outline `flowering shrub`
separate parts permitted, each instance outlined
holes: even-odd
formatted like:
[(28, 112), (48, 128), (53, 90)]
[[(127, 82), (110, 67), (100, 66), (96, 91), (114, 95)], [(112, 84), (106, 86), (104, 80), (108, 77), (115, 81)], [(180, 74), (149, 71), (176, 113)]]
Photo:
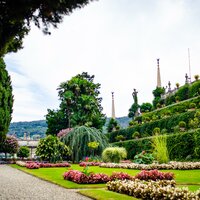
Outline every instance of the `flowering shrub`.
[(130, 160), (124, 160), (120, 161), (120, 163), (132, 163), (132, 161)]
[(117, 168), (134, 169), (143, 169), (147, 170), (154, 169), (172, 169), (187, 170), (196, 169), (200, 169), (200, 162), (171, 162), (167, 164), (161, 164), (153, 163), (148, 165), (144, 164), (128, 163), (102, 163), (101, 162), (100, 167), (113, 168)]
[(70, 170), (67, 172), (65, 172), (63, 176), (65, 180), (69, 180), (74, 182), (77, 183), (81, 184), (90, 183), (105, 183), (109, 181), (110, 180), (108, 176), (105, 174), (100, 173), (98, 174), (90, 173), (90, 175), (88, 176), (82, 172), (81, 172), (77, 170)]
[(191, 192), (186, 188), (176, 188), (175, 186), (175, 182), (174, 180), (168, 181), (170, 180), (152, 181), (148, 181), (150, 182), (142, 181), (137, 179), (133, 181), (129, 180), (123, 180), (111, 181), (107, 183), (107, 186), (108, 190), (115, 191), (115, 192), (124, 193), (131, 196), (142, 199), (157, 200), (163, 199), (172, 200), (178, 199), (179, 200), (189, 200), (193, 199), (196, 200), (200, 198), (200, 190), (199, 190), (195, 192)]
[(73, 128), (66, 128), (68, 129), (64, 129), (60, 130), (58, 134), (57, 133), (57, 137), (61, 138), (62, 137), (66, 136), (72, 129), (73, 131)]
[(27, 167), (25, 168), (32, 169), (39, 169), (39, 167), (40, 167), (38, 163), (32, 162), (28, 163), (27, 162), (25, 166)]
[(70, 167), (71, 165), (70, 164), (66, 162), (67, 163), (39, 163), (39, 166), (42, 168), (55, 167)]
[(143, 170), (134, 177), (137, 179), (144, 180), (148, 181), (149, 180), (157, 181), (155, 180), (172, 180), (174, 178), (174, 174), (169, 172), (159, 172), (159, 171), (155, 169), (156, 170), (151, 170), (149, 171)]
[(120, 172), (113, 172), (111, 176), (110, 175), (110, 180), (118, 180), (116, 179), (121, 180), (126, 180), (124, 179), (132, 180), (133, 178), (133, 177), (126, 173)]
[[(68, 167), (72, 166), (70, 164), (66, 162), (67, 163), (41, 163), (37, 162), (27, 161), (25, 165), (27, 168), (31, 169), (42, 168), (58, 167)], [(23, 161), (18, 161), (21, 162)], [(34, 167), (35, 165), (35, 168)]]
[(25, 167), (26, 166), (26, 162), (20, 161), (16, 161), (16, 164), (22, 167)]
[(102, 163), (100, 162), (80, 162), (79, 165), (80, 166), (84, 167), (87, 166), (98, 166)]

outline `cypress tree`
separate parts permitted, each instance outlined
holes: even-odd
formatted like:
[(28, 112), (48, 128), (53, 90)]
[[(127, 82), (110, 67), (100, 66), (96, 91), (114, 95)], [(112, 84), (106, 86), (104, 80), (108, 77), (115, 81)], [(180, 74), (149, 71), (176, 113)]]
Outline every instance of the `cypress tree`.
[(1, 147), (2, 141), (4, 140), (10, 124), (12, 111), (13, 101), (12, 89), (10, 76), (9, 75), (6, 69), (6, 66), (4, 61), (3, 58), (0, 58), (0, 152), (2, 148)]

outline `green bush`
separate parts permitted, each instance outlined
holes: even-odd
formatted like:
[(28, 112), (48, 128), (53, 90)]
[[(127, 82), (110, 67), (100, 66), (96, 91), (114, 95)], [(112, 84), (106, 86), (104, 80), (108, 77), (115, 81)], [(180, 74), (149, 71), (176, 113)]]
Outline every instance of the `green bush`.
[[(200, 129), (199, 129), (192, 132), (186, 132), (168, 135), (166, 136), (167, 140), (167, 147), (169, 152), (169, 156), (170, 160), (185, 160), (188, 155), (191, 155), (191, 159), (200, 159), (200, 148), (199, 150), (200, 144)], [(126, 149), (128, 153), (127, 158), (129, 159), (133, 159), (135, 155), (143, 151), (144, 150), (149, 152), (153, 152), (153, 145), (152, 147), (153, 139), (155, 137), (150, 137), (146, 138), (143, 138), (135, 140), (131, 140), (120, 142), (113, 143), (113, 145), (126, 148)]]
[(194, 103), (190, 103), (189, 106), (190, 109), (192, 109), (196, 108), (196, 104)]
[(185, 100), (189, 98), (189, 84), (185, 84), (184, 86), (180, 87), (178, 91), (177, 91), (175, 95), (180, 97), (181, 102), (182, 101)]
[(180, 121), (179, 124), (180, 129), (181, 128), (185, 128), (186, 127), (186, 123), (184, 121)]
[(127, 156), (127, 152), (125, 148), (121, 147), (109, 147), (105, 149), (102, 154), (102, 158), (104, 162), (110, 162), (119, 163), (120, 161), (121, 160), (126, 158)]
[(144, 151), (142, 151), (142, 152), (134, 156), (134, 162), (133, 160), (134, 163), (143, 164), (152, 164), (154, 159), (153, 155), (151, 153), (147, 153)]
[(166, 135), (163, 135), (159, 136), (156, 132), (156, 136), (153, 139), (153, 154), (156, 159), (160, 164), (164, 163), (168, 163), (169, 161), (169, 157), (167, 145), (167, 139)]
[(140, 137), (140, 133), (137, 131), (136, 131), (132, 134), (132, 138), (135, 139), (139, 138)]
[(65, 156), (69, 155), (69, 151), (70, 152), (68, 147), (56, 137), (51, 135), (50, 135), (45, 138), (41, 139), (40, 140), (36, 150), (36, 155), (40, 157), (43, 161), (44, 160), (55, 163), (55, 162), (62, 161), (62, 158)]
[(153, 129), (153, 133), (154, 135), (158, 134), (159, 136), (160, 132), (160, 128), (158, 127), (157, 127)]
[(18, 151), (17, 154), (18, 157), (23, 158), (28, 158), (30, 154), (30, 149), (26, 146), (21, 146)]
[(190, 98), (200, 95), (200, 90), (199, 92), (200, 84), (200, 80), (196, 81), (190, 86), (189, 95)]
[(121, 141), (125, 140), (125, 137), (122, 135), (118, 135), (115, 137), (116, 141)]

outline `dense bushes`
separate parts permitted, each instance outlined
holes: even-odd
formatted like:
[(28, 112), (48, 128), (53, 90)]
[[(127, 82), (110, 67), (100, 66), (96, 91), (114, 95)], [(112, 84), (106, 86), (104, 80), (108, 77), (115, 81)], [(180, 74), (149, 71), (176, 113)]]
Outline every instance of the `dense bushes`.
[(107, 134), (108, 139), (109, 137), (109, 142), (116, 142), (116, 137), (119, 135), (121, 135), (125, 137), (127, 139), (125, 140), (132, 139), (133, 132), (134, 134), (136, 131), (139, 132), (141, 137), (150, 136), (151, 136), (154, 129), (154, 128), (159, 127), (162, 133), (163, 128), (167, 130), (165, 131), (169, 133), (174, 131), (174, 127), (178, 125), (180, 121), (184, 121), (187, 125), (186, 128), (187, 130), (190, 119), (194, 118), (195, 112), (196, 111), (189, 111), (184, 113), (178, 114), (176, 114), (170, 117), (163, 118), (159, 120), (154, 121), (147, 123), (124, 129)]
[(104, 162), (112, 162), (119, 163), (120, 161), (121, 160), (126, 158), (127, 156), (127, 152), (125, 148), (119, 147), (109, 147), (105, 149), (102, 154), (102, 158)]
[[(174, 160), (174, 159), (178, 160), (193, 159), (199, 159), (200, 157), (200, 150), (199, 146), (200, 142), (200, 129), (197, 130), (192, 132), (176, 133), (178, 134), (167, 135), (167, 148), (168, 146), (170, 160)], [(114, 145), (126, 148), (127, 152), (128, 152), (127, 158), (129, 159), (133, 159), (136, 154), (143, 151), (143, 150), (152, 152), (153, 148), (152, 145), (152, 141), (154, 137), (150, 137), (146, 138), (143, 138), (135, 140), (131, 140), (122, 142), (119, 142), (113, 143)]]
[(126, 194), (141, 199), (156, 200), (165, 199), (172, 200), (176, 199), (183, 200), (200, 199), (200, 190), (199, 190), (195, 192), (191, 192), (186, 188), (176, 188), (175, 186), (175, 182), (174, 180), (170, 181), (162, 181), (164, 180), (158, 181), (149, 181), (149, 182), (138, 180), (137, 179), (133, 181), (129, 180), (123, 180), (111, 181), (107, 183), (107, 186), (108, 190)]

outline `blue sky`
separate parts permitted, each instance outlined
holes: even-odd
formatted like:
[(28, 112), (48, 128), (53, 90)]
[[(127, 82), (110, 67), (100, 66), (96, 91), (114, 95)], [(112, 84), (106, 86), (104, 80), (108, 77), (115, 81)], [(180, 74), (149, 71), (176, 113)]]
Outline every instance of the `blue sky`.
[(152, 102), (152, 91), (156, 86), (156, 59), (160, 57), (160, 65), (162, 86), (166, 86), (169, 80), (174, 88), (176, 83), (184, 84), (185, 77), (185, 73), (188, 73), (188, 48), (190, 48), (191, 66), (192, 79), (195, 74), (200, 74), (200, 58), (199, 54), (200, 50), (200, 14), (199, 9), (200, 5), (200, 1), (196, 0), (164, 0), (100, 0), (91, 3), (83, 9), (75, 11), (72, 15), (65, 17), (63, 23), (58, 26), (58, 29), (51, 29), (52, 33), (50, 36), (46, 36), (34, 26), (29, 34), (24, 40), (24, 48), (17, 53), (8, 54), (5, 58), (8, 70), (11, 76), (13, 85), (13, 91), (15, 98), (13, 116), (13, 122), (20, 121), (27, 121), (44, 119), (48, 108), (55, 109), (59, 107), (59, 102), (56, 89), (61, 82), (68, 80), (79, 73), (86, 71), (90, 74), (95, 76), (95, 81), (101, 84), (101, 92), (103, 111), (108, 117), (111, 115), (111, 92), (115, 91), (115, 108), (117, 117), (127, 116), (128, 110), (133, 102), (132, 93), (134, 87), (139, 91), (138, 95), (139, 103), (146, 102)]

